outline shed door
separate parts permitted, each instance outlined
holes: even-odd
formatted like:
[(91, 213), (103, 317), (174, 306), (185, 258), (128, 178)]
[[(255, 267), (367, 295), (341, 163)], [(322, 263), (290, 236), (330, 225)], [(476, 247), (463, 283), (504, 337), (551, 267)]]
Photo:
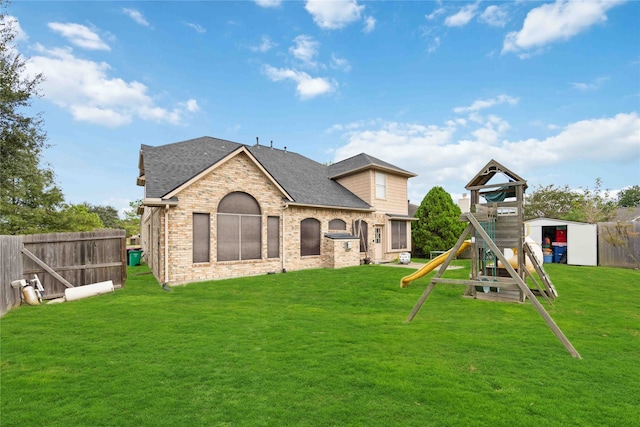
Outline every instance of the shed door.
[(597, 228), (596, 224), (569, 224), (567, 227), (567, 264), (576, 265), (597, 266)]

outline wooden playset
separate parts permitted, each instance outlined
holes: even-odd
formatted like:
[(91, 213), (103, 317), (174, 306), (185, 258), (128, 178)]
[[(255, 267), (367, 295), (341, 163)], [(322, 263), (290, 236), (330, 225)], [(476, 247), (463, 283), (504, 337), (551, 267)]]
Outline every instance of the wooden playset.
[[(543, 268), (542, 251), (539, 245), (526, 237), (524, 222), (524, 194), (527, 187), (526, 181), (493, 159), (464, 187), (471, 193), (471, 211), (461, 214), (461, 220), (468, 223), (465, 229), (452, 249), (443, 254), (437, 262), (439, 268), (408, 317), (407, 322), (412, 321), (437, 283), (459, 284), (466, 286), (464, 296), (487, 300), (521, 302), (530, 301), (557, 337), (573, 357), (580, 358), (578, 353), (537, 299), (536, 294), (542, 296), (550, 303), (557, 295), (556, 289)], [(443, 276), (452, 260), (468, 246), (471, 253), (471, 271), (469, 280), (450, 279)], [(402, 279), (401, 286), (406, 287), (410, 282), (436, 268), (431, 262), (419, 271)], [(500, 182), (494, 183), (498, 175), (504, 179)], [(527, 278), (532, 285), (527, 285)], [(534, 271), (538, 278), (533, 275)]]

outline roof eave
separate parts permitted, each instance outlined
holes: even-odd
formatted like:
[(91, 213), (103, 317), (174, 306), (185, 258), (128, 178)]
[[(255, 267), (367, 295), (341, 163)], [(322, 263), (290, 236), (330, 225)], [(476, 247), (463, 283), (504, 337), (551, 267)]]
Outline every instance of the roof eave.
[(331, 209), (335, 209), (355, 211), (368, 212), (375, 212), (375, 208), (362, 208), (342, 206), (337, 206), (325, 205), (313, 204), (294, 202), (289, 202), (285, 201), (285, 207), (305, 207), (312, 208)]

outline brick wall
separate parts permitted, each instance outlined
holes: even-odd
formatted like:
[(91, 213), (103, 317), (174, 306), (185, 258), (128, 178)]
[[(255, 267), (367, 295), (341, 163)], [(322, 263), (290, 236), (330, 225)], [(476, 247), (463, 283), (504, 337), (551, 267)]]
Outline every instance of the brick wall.
[[(178, 206), (170, 208), (167, 213), (169, 226), (168, 231), (169, 252), (168, 281), (164, 276), (164, 208), (146, 208), (142, 223), (141, 238), (143, 246), (151, 261), (150, 266), (159, 281), (176, 284), (215, 279), (264, 274), (285, 270), (296, 270), (321, 267), (336, 268), (359, 264), (364, 255), (359, 252), (359, 243), (355, 239), (351, 250), (345, 250), (344, 241), (321, 237), (321, 255), (300, 257), (300, 222), (307, 218), (314, 218), (321, 222), (321, 236), (330, 231), (328, 225), (330, 220), (338, 218), (347, 223), (347, 233), (351, 233), (353, 220), (364, 219), (369, 224), (369, 238), (373, 234), (374, 215), (368, 212), (292, 206), (286, 207), (282, 193), (245, 153), (240, 153), (178, 193)], [(217, 237), (216, 220), (218, 204), (223, 197), (234, 191), (242, 191), (254, 197), (260, 206), (262, 218), (262, 259), (256, 260), (217, 262)], [(192, 245), (193, 231), (193, 213), (208, 213), (210, 217), (210, 262), (193, 264), (193, 249)], [(267, 259), (267, 220), (269, 216), (280, 217), (280, 258)], [(150, 233), (146, 228), (151, 227)]]

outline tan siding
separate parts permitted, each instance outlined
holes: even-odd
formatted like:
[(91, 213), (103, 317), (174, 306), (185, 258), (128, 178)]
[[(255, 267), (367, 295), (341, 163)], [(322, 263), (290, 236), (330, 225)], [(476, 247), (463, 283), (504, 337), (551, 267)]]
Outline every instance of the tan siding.
[(366, 202), (371, 205), (373, 204), (373, 198), (375, 193), (374, 171), (368, 170), (363, 172), (351, 175), (339, 179), (336, 181)]
[[(386, 199), (378, 199), (374, 198), (372, 205), (378, 211), (395, 214), (408, 215), (408, 209), (407, 178), (388, 174), (386, 174)], [(373, 184), (375, 192), (375, 180)]]

